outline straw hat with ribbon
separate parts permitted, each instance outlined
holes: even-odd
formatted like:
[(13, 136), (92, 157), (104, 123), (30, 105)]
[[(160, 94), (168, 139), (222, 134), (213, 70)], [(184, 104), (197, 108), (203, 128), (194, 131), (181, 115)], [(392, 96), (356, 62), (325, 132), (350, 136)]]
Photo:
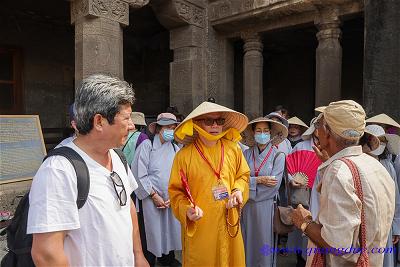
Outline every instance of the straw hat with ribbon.
[(245, 115), (241, 113), (220, 105), (214, 103), (208, 102), (203, 102), (188, 115), (177, 127), (174, 132), (175, 138), (178, 142), (185, 144), (189, 144), (193, 142), (198, 136), (199, 132), (204, 131), (201, 127), (196, 124), (195, 121), (205, 115), (212, 113), (221, 113), (221, 117), (225, 119), (225, 123), (223, 126), (223, 138), (233, 141), (239, 141), (241, 138), (240, 133), (247, 127), (248, 119)]
[(255, 146), (256, 144), (254, 137), (254, 132), (252, 128), (254, 123), (255, 124), (261, 122), (265, 122), (269, 123), (271, 127), (270, 131), (271, 137), (271, 141), (272, 145), (277, 145), (287, 138), (288, 134), (288, 130), (286, 126), (281, 123), (264, 117), (260, 117), (255, 119), (250, 122), (249, 123), (246, 129), (243, 133), (244, 139), (243, 143), (248, 146), (251, 147)]
[(143, 113), (139, 112), (132, 112), (131, 114), (131, 118), (134, 124), (137, 125), (147, 126), (146, 122), (145, 121), (145, 117)]
[(289, 126), (291, 124), (298, 125), (302, 127), (309, 128), (302, 120), (297, 117), (290, 117), (292, 118), (288, 119)]
[(371, 147), (371, 153), (375, 155), (379, 155), (382, 154), (385, 148), (386, 147), (391, 154), (399, 155), (400, 153), (400, 136), (399, 136), (395, 134), (386, 134), (384, 129), (381, 126), (372, 124), (371, 125), (367, 125), (365, 129), (365, 134), (370, 135), (371, 139), (372, 138), (376, 140), (371, 140), (371, 142), (369, 142), (370, 146), (375, 145), (374, 147)]
[(178, 124), (176, 116), (171, 113), (162, 113), (157, 116), (157, 121), (150, 124), (148, 128), (151, 133), (154, 134), (155, 132), (156, 126), (157, 124), (163, 126), (175, 124), (177, 125)]
[(393, 119), (389, 116), (383, 113), (378, 115), (377, 115), (370, 118), (366, 120), (366, 123), (369, 124), (383, 124), (391, 126), (397, 128), (397, 133), (400, 134), (400, 124), (398, 123)]

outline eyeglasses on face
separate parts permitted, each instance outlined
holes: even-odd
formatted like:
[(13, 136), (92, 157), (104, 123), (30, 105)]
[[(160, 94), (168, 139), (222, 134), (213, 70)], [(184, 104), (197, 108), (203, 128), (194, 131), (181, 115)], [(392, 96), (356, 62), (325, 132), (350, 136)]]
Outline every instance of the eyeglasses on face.
[(198, 121), (203, 121), (206, 126), (213, 126), (215, 122), (218, 126), (221, 126), (225, 124), (225, 118), (219, 118), (215, 119), (209, 118), (204, 118), (206, 119), (201, 119)]
[(117, 173), (113, 171), (110, 175), (113, 185), (119, 201), (120, 206), (125, 206), (127, 202), (127, 194), (123, 183), (121, 178), (120, 177)]

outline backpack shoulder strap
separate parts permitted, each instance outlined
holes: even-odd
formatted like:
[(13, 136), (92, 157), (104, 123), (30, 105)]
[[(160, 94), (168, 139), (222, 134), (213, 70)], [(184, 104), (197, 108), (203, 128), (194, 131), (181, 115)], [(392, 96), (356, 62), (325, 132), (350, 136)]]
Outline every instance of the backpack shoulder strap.
[(48, 152), (47, 156), (45, 157), (43, 161), (52, 156), (60, 155), (68, 159), (74, 168), (77, 178), (77, 182), (78, 196), (76, 201), (78, 209), (82, 208), (85, 203), (87, 199), (90, 187), (90, 181), (89, 172), (86, 164), (82, 157), (73, 149), (69, 147), (64, 146), (59, 148), (54, 149)]
[(120, 158), (124, 166), (127, 173), (128, 175), (128, 163), (126, 158), (124, 154), (121, 149), (113, 148), (115, 149), (113, 149)]

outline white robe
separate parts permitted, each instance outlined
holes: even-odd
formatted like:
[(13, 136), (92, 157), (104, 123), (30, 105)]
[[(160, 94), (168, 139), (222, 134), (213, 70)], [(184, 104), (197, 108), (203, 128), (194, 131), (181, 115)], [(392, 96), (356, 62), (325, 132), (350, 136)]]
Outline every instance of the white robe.
[(141, 143), (137, 149), (131, 167), (135, 177), (139, 186), (135, 191), (136, 196), (142, 200), (143, 211), (147, 246), (147, 250), (154, 254), (155, 256), (160, 257), (164, 254), (168, 254), (171, 250), (182, 250), (181, 239), (181, 233), (180, 224), (173, 214), (171, 208), (164, 209), (160, 209), (155, 206), (152, 199), (149, 196), (153, 189), (162, 197), (164, 201), (169, 200), (168, 187), (172, 165), (176, 153), (180, 148), (170, 142), (161, 143), (159, 135), (155, 135), (153, 145), (150, 140), (146, 140)]
[[(297, 229), (293, 232), (289, 234), (288, 242), (288, 246), (297, 247), (303, 250), (302, 256), (305, 260), (307, 256), (306, 251), (308, 240), (307, 236), (303, 236), (301, 231)], [(316, 188), (320, 181), (320, 178), (317, 172), (317, 174), (310, 194), (310, 211), (314, 220), (316, 219), (319, 211), (319, 194), (316, 189)], [(312, 144), (312, 139), (308, 139), (299, 143), (293, 148), (292, 153), (303, 150), (313, 151), (312, 147), (313, 143)], [(291, 180), (291, 176), (289, 174), (289, 180)]]

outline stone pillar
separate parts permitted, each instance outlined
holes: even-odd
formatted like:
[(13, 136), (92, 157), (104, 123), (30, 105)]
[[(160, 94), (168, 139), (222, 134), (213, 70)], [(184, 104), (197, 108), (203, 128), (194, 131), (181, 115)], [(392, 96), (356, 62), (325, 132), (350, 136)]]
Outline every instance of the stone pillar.
[(78, 85), (83, 78), (95, 73), (101, 73), (123, 78), (123, 35), (122, 26), (129, 25), (129, 5), (126, 1), (104, 0), (100, 1), (92, 0), (75, 0), (71, 2), (71, 20), (75, 27), (75, 84)]
[[(231, 41), (225, 37), (221, 37), (217, 39), (218, 47), (215, 51), (215, 59), (211, 57), (210, 61), (215, 60), (215, 70), (218, 76), (218, 80), (216, 93), (217, 97), (217, 103), (219, 103), (230, 108), (234, 108), (234, 101), (235, 97), (234, 86), (234, 67), (235, 63), (234, 58), (234, 49), (233, 45)], [(212, 63), (208, 65), (214, 66), (214, 64)]]
[(342, 54), (342, 48), (339, 40), (341, 36), (341, 31), (339, 27), (340, 23), (337, 10), (336, 8), (320, 9), (319, 14), (315, 21), (315, 23), (318, 28), (317, 38), (319, 43), (316, 52), (316, 77), (315, 100), (315, 105), (316, 107), (329, 104), (330, 102), (340, 100), (341, 96), (341, 76)]
[(263, 115), (263, 57), (262, 53), (263, 49), (263, 45), (260, 36), (256, 33), (252, 33), (246, 32), (241, 34), (244, 41), (243, 75), (244, 84), (243, 89), (244, 106), (243, 107), (244, 113), (251, 119), (258, 117)]
[(190, 0), (152, 0), (151, 5), (158, 19), (163, 26), (170, 30), (170, 47), (174, 52), (174, 60), (170, 65), (170, 104), (178, 107), (179, 111), (185, 115), (187, 115), (197, 106), (202, 102), (206, 100), (207, 85), (206, 61), (206, 32), (205, 28), (206, 20), (206, 1)]
[(400, 123), (400, 111), (399, 107), (400, 97), (400, 51), (399, 47), (400, 41), (400, 1), (396, 0), (385, 0), (379, 1), (365, 0), (365, 39), (364, 62), (364, 105), (368, 115), (375, 115), (381, 113), (386, 113)]
[(204, 56), (203, 52), (204, 40), (204, 29), (201, 28), (194, 25), (188, 25), (170, 30), (170, 48), (174, 50), (174, 61), (170, 63), (170, 101), (172, 105), (178, 106), (180, 112), (186, 115), (190, 113), (197, 105), (206, 100), (206, 92), (204, 68)]

